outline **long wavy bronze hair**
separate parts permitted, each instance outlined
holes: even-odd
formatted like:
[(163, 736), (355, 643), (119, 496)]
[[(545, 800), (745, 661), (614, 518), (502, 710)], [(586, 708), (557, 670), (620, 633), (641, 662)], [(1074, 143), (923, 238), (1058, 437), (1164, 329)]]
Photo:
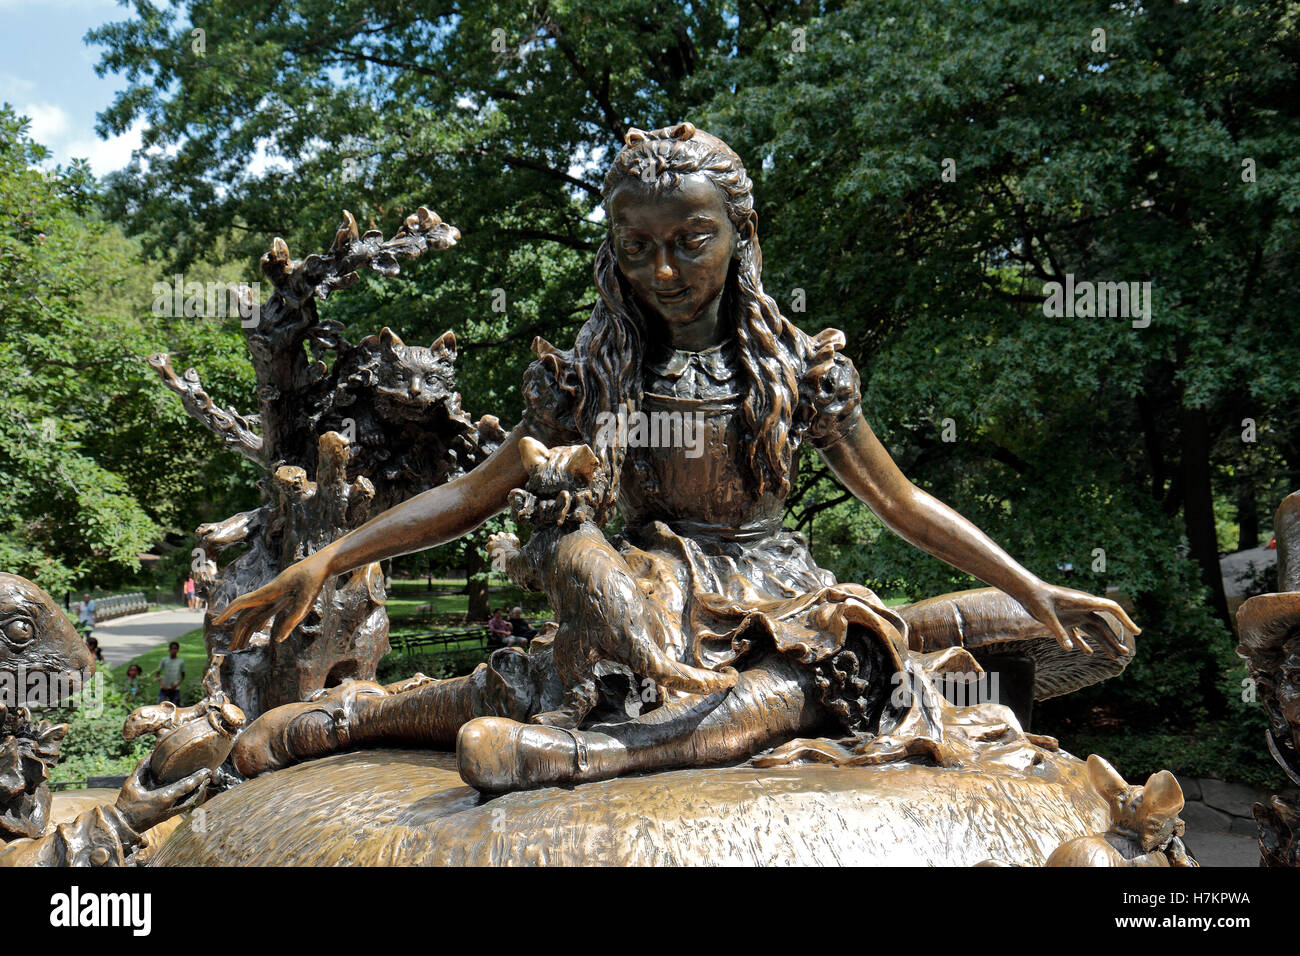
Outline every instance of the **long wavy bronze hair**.
[[(730, 318), (747, 387), (743, 407), (744, 421), (757, 438), (749, 447), (749, 463), (760, 494), (770, 491), (782, 497), (789, 492), (792, 466), (791, 432), (798, 403), (799, 377), (808, 348), (807, 337), (783, 316), (773, 299), (764, 292), (761, 279), (761, 252), (756, 230), (749, 241), (740, 245), (723, 293), (723, 309)], [(617, 267), (609, 233), (598, 250), (593, 273), (600, 298), (578, 335), (568, 364), (576, 373), (574, 423), (609, 468), (614, 496), (626, 448), (602, 439), (598, 417), (623, 407), (634, 413), (641, 405), (643, 359), (647, 337), (647, 322), (631, 289)], [(682, 176), (701, 172), (721, 191), (730, 222), (739, 230), (750, 218), (753, 208), (752, 184), (739, 157), (722, 141), (686, 123), (650, 132), (632, 129), (604, 179), (603, 197), (606, 213), (614, 191), (633, 176), (653, 191), (672, 189)], [(555, 349), (541, 340), (534, 345), (544, 362)]]

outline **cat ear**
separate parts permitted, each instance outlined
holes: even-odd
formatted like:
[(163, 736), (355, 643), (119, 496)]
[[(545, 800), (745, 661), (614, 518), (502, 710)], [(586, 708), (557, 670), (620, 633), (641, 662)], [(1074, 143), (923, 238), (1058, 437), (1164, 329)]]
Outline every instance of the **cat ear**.
[(405, 347), (403, 342), (389, 327), (384, 327), (381, 331), (379, 337), (379, 342), (382, 349), (386, 352), (394, 355), (398, 349)]
[(518, 447), (522, 462), (527, 471), (531, 474), (544, 464), (547, 458), (548, 450), (544, 444), (528, 435), (521, 439)]
[(1091, 754), (1087, 759), (1087, 766), (1090, 779), (1095, 789), (1109, 802), (1116, 796), (1122, 793), (1127, 789), (1128, 785), (1121, 775), (1105, 760), (1096, 754)]
[(593, 450), (588, 445), (584, 444), (577, 447), (572, 456), (570, 464), (573, 472), (585, 480), (590, 480), (601, 462)]
[(1174, 775), (1165, 769), (1150, 776), (1144, 786), (1141, 810), (1143, 817), (1154, 814), (1164, 818), (1176, 816), (1183, 809), (1184, 799), (1181, 789)]
[(453, 331), (448, 330), (436, 339), (430, 346), (430, 351), (435, 352), (445, 350), (450, 352), (454, 358), (457, 350), (456, 338)]
[(625, 147), (635, 147), (644, 143), (649, 139), (649, 135), (645, 131), (635, 127), (631, 127), (625, 134)]

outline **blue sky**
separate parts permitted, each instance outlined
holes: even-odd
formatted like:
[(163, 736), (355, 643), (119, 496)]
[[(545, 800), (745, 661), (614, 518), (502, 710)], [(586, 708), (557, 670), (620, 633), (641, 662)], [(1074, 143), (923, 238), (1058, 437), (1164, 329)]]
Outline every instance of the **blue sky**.
[(99, 58), (99, 48), (87, 46), (82, 40), (88, 30), (103, 23), (127, 19), (131, 13), (113, 0), (0, 0), (0, 36), (4, 36), (0, 63), (0, 101), (7, 102), (32, 119), (32, 137), (52, 150), (56, 162), (64, 163), (75, 156), (89, 159), (94, 173), (101, 176), (125, 165), (140, 141), (138, 128), (105, 142), (94, 131), (96, 113), (110, 105), (117, 91), (124, 87), (124, 80), (113, 74), (100, 79), (92, 69)]
[[(117, 0), (0, 0), (0, 102), (6, 102), (31, 119), (31, 138), (50, 149), (53, 162), (63, 164), (75, 157), (89, 160), (93, 173), (101, 177), (126, 165), (141, 142), (142, 123), (138, 122), (124, 134), (104, 141), (95, 132), (96, 114), (108, 107), (126, 84), (116, 73), (100, 78), (93, 71), (103, 49), (83, 42), (87, 31), (102, 24), (132, 19), (132, 10)], [(593, 164), (599, 167), (603, 161), (603, 148), (591, 155), (575, 155), (569, 174), (591, 176)], [(259, 149), (246, 168), (252, 176), (273, 165), (284, 165), (283, 159)], [(595, 222), (604, 217), (598, 206), (592, 213)], [(180, 11), (180, 22), (185, 22), (187, 11)]]

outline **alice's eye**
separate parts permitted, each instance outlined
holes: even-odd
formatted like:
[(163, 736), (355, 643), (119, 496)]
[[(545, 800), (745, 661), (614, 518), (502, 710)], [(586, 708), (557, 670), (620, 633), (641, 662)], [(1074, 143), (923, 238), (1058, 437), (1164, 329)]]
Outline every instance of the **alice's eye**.
[(35, 629), (32, 623), (24, 618), (18, 618), (0, 625), (0, 633), (3, 633), (5, 640), (13, 646), (23, 646), (31, 642), (35, 635)]
[(682, 247), (690, 251), (697, 251), (703, 247), (711, 237), (708, 233), (684, 238), (681, 242)]
[(645, 250), (645, 243), (637, 240), (627, 240), (622, 243), (622, 248), (625, 253), (634, 256), (639, 255)]

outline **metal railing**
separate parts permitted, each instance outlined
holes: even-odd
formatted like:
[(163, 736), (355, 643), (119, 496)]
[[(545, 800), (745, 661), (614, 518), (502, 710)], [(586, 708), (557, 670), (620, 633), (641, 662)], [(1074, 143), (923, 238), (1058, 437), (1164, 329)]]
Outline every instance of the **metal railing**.
[[(462, 628), (449, 628), (417, 633), (390, 633), (389, 637), (391, 649), (408, 654), (424, 652), (443, 653), (478, 650), (491, 650), (504, 646), (504, 642), (497, 638), (485, 623)], [(536, 624), (530, 623), (536, 633)]]
[(125, 783), (128, 778), (124, 776), (92, 776), (84, 780), (51, 782), (47, 783), (49, 788), (52, 792), (59, 792), (82, 789), (96, 789), (100, 788), (114, 790), (120, 789)]
[(144, 611), (148, 609), (148, 603), (143, 592), (133, 592), (125, 594), (113, 595), (94, 599), (94, 619), (96, 623), (127, 615)]

